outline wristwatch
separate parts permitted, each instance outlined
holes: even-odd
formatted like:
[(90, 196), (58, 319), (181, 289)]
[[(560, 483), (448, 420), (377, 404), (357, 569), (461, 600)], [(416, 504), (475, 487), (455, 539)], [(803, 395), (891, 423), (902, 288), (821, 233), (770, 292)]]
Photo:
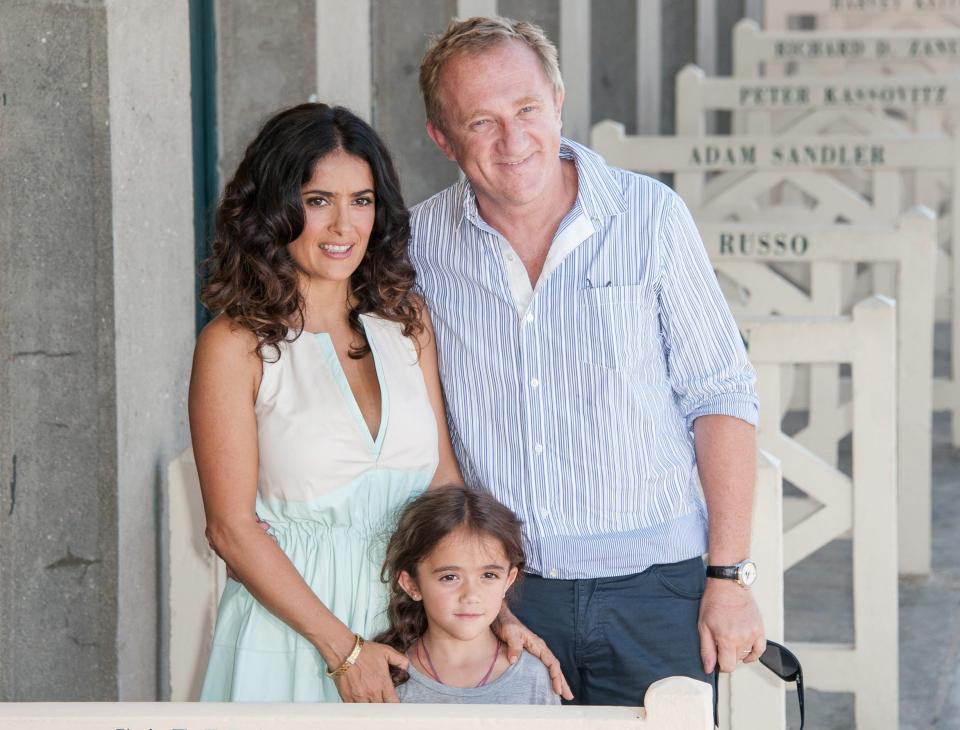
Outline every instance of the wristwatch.
[(707, 577), (735, 580), (742, 587), (750, 587), (757, 580), (757, 566), (751, 559), (746, 559), (732, 566), (721, 566), (707, 565), (706, 572)]

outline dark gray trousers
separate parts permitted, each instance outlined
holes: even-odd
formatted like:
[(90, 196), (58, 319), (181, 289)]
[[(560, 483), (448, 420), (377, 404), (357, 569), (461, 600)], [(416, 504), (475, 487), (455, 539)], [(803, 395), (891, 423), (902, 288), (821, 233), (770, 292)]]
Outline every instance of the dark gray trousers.
[(641, 573), (619, 577), (571, 580), (547, 579), (532, 575), (525, 575), (509, 605), (517, 618), (542, 637), (558, 658), (575, 698), (568, 704), (642, 706), (644, 695), (649, 685), (661, 678), (676, 675), (689, 676), (715, 686), (714, 677), (703, 671), (697, 625), (700, 599), (705, 587), (705, 568), (702, 560), (698, 557), (678, 563), (655, 565)]

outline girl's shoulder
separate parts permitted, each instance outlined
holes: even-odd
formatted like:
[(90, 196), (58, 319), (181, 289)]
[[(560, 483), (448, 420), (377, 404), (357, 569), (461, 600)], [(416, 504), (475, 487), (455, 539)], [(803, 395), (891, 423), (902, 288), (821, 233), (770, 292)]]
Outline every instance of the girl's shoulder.
[(515, 665), (515, 668), (529, 674), (546, 676), (549, 680), (549, 672), (545, 664), (532, 654), (525, 649), (523, 649), (519, 658)]
[(500, 692), (503, 696), (500, 702), (528, 704), (541, 704), (546, 705), (559, 704), (559, 697), (553, 692), (551, 679), (546, 666), (535, 656), (524, 650), (515, 664), (511, 666), (491, 684), (500, 685)]

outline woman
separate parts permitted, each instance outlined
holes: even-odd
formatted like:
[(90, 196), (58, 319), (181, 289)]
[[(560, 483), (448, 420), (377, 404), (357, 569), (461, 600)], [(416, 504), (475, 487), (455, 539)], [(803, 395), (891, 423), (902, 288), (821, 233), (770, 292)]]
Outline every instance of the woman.
[[(237, 577), (224, 592), (201, 698), (206, 700), (315, 701), (343, 699), (393, 700), (388, 666), (406, 664), (405, 658), (388, 647), (356, 638), (376, 635), (385, 625), (386, 590), (378, 579), (384, 544), (399, 508), (432, 484), (462, 482), (448, 436), (427, 309), (413, 296), (414, 272), (407, 258), (408, 217), (389, 155), (371, 128), (347, 110), (307, 103), (282, 112), (269, 120), (249, 147), (217, 211), (212, 273), (202, 295), (205, 306), (219, 314), (198, 337), (190, 391), (190, 422), (211, 543)], [(258, 515), (271, 525), (270, 536), (258, 525)]]
[[(201, 298), (218, 315), (198, 337), (190, 389), (190, 422), (210, 541), (234, 575), (224, 591), (201, 699), (219, 701), (396, 701), (389, 667), (407, 667), (407, 658), (385, 645), (362, 640), (386, 628), (387, 588), (379, 579), (386, 543), (400, 508), (428, 487), (462, 482), (447, 431), (429, 315), (412, 290), (415, 276), (407, 256), (408, 219), (390, 157), (372, 128), (347, 110), (306, 103), (281, 112), (268, 121), (248, 149), (218, 208), (211, 275)], [(569, 693), (556, 660), (543, 643), (505, 611), (498, 630), (513, 657), (524, 647), (548, 665), (557, 692)], [(258, 516), (271, 526), (267, 535)]]

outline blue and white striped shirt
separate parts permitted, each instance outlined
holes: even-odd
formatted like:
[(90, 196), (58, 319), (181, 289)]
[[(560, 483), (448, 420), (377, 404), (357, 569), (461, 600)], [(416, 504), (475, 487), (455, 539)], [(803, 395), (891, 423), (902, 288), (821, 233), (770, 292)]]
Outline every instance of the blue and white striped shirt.
[(692, 436), (693, 419), (706, 414), (728, 414), (756, 424), (755, 376), (688, 209), (673, 191), (649, 177), (611, 167), (593, 151), (564, 138), (559, 156), (575, 160), (579, 188), (575, 205), (559, 227), (535, 289), (509, 243), (479, 216), (473, 191), (465, 179), (414, 208), (410, 252), (433, 319), (452, 440), (466, 483), (485, 489), (514, 510), (525, 523), (529, 570), (549, 578), (590, 578), (633, 574), (654, 564), (681, 561), (706, 552), (706, 512), (697, 475)]

